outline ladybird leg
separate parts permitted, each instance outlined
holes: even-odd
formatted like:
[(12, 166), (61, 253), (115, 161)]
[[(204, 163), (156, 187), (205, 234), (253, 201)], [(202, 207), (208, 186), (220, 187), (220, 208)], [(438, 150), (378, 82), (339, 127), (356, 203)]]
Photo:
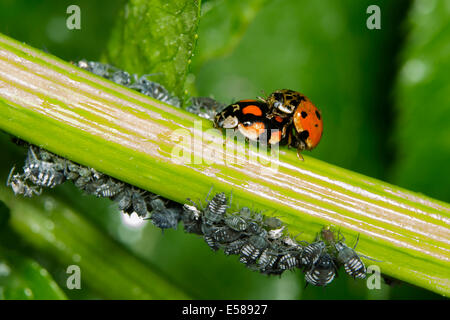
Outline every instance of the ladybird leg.
[(300, 161), (304, 161), (304, 159), (302, 155), (301, 154), (302, 149), (299, 147), (297, 150), (297, 156)]
[(290, 149), (292, 141), (292, 134), (291, 130), (289, 130), (288, 139), (288, 149)]

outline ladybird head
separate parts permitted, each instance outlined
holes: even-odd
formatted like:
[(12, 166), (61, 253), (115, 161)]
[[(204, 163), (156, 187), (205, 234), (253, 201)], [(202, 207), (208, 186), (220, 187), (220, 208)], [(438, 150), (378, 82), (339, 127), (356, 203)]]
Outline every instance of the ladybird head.
[(304, 97), (304, 98), (298, 106), (295, 111), (293, 116), (294, 132), (294, 136), (296, 136), (299, 144), (299, 148), (303, 150), (312, 150), (317, 146), (320, 141), (322, 134), (323, 128), (323, 124), (322, 117), (320, 112), (308, 98)]
[(269, 96), (266, 100), (272, 110), (279, 113), (283, 115), (292, 115), (295, 111), (299, 104), (304, 100), (304, 96), (298, 92), (292, 90), (286, 89), (281, 89), (283, 90), (278, 90), (269, 95)]

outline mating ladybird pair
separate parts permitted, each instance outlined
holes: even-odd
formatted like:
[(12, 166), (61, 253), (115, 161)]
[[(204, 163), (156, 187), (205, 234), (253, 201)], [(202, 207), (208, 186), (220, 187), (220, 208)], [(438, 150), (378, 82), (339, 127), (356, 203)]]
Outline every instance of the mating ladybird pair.
[(248, 139), (271, 145), (279, 143), (279, 144), (297, 148), (299, 158), (302, 160), (301, 151), (314, 149), (320, 141), (323, 129), (323, 123), (320, 111), (315, 106), (307, 97), (298, 92), (286, 89), (282, 89), (274, 92), (266, 98), (259, 98), (259, 100), (241, 100), (228, 106), (221, 112), (216, 115), (214, 121), (215, 127), (220, 128), (237, 130)]

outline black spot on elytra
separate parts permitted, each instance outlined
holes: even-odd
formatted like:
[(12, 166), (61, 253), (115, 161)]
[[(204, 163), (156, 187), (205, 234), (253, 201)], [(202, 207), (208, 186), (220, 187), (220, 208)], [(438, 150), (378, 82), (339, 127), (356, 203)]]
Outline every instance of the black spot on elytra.
[(301, 114), (302, 118), (306, 118), (308, 114), (304, 111), (302, 111)]
[(318, 124), (315, 124), (315, 127), (318, 127)]
[(307, 130), (305, 130), (301, 132), (300, 131), (299, 136), (300, 140), (305, 141), (309, 136), (309, 131)]
[(320, 121), (321, 117), (320, 113), (316, 110), (315, 113), (318, 119), (319, 119)]

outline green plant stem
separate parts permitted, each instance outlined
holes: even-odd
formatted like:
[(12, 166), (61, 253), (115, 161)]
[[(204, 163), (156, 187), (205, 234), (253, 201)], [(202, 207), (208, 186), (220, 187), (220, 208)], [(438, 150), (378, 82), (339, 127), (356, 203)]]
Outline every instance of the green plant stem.
[[(220, 136), (210, 122), (92, 75), (69, 64), (4, 36), (0, 36), (0, 128), (23, 139), (81, 164), (92, 167), (114, 177), (181, 203), (187, 198), (203, 200), (213, 184), (215, 191), (233, 192), (234, 206), (246, 206), (265, 210), (266, 215), (276, 216), (286, 223), (291, 234), (302, 233), (302, 239), (312, 240), (323, 225), (332, 224), (341, 229), (349, 243), (360, 233), (358, 252), (384, 262), (378, 263), (383, 273), (445, 295), (450, 296), (450, 251), (449, 204), (334, 166), (307, 156), (304, 162), (298, 160), (294, 151), (280, 149), (279, 159), (272, 162), (278, 167), (271, 172), (265, 164), (248, 161), (243, 151), (231, 157), (232, 161), (209, 164), (202, 160), (202, 150), (208, 150), (221, 157), (230, 155), (229, 150), (224, 150), (222, 143), (211, 143), (212, 138)], [(187, 147), (192, 153), (191, 162), (181, 164), (173, 161), (172, 152), (180, 147), (180, 139), (174, 138), (174, 132), (189, 133), (195, 148)], [(195, 130), (194, 121), (202, 126)]]

